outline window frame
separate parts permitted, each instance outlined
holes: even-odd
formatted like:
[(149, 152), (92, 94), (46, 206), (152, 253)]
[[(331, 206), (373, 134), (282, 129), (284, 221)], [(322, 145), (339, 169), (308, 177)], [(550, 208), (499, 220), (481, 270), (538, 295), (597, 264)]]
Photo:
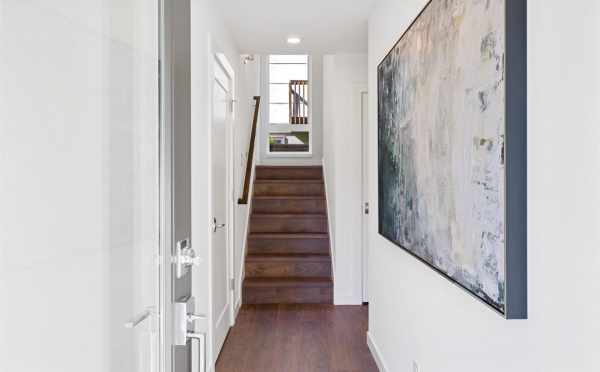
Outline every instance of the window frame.
[[(270, 108), (271, 104), (270, 95), (270, 88), (271, 84), (270, 77), (270, 60), (271, 54), (268, 54), (264, 65), (265, 77), (266, 95), (265, 93), (267, 103), (265, 113), (267, 127), (266, 136), (266, 151), (265, 153), (267, 157), (312, 157), (313, 151), (313, 133), (312, 129), (313, 113), (313, 108), (312, 99), (313, 95), (312, 72), (312, 56), (306, 54), (307, 60), (308, 92), (309, 96), (308, 115), (308, 124), (299, 124), (271, 123), (270, 116)], [(308, 132), (309, 142), (308, 140), (309, 148), (307, 152), (273, 152), (270, 150), (269, 139), (271, 133), (293, 132)], [(286, 63), (276, 62), (272, 64), (300, 65), (306, 63)], [(299, 55), (296, 53), (280, 53), (272, 55)], [(277, 84), (288, 85), (285, 83), (272, 83)], [(278, 104), (276, 101), (272, 104)]]

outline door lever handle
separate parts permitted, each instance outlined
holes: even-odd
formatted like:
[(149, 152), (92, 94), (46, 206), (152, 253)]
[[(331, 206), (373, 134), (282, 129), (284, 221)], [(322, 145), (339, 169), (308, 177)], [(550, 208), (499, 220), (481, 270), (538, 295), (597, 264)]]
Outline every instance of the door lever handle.
[(213, 217), (213, 232), (216, 232), (218, 228), (223, 228), (227, 225), (225, 223), (219, 224), (218, 225), (217, 221), (215, 217)]
[(139, 324), (149, 317), (154, 313), (154, 307), (150, 306), (149, 306), (142, 312), (138, 314), (131, 319), (123, 325), (127, 328), (134, 328)]
[(204, 315), (190, 314), (187, 314), (187, 319), (190, 323), (194, 322), (198, 320), (205, 320), (208, 318)]

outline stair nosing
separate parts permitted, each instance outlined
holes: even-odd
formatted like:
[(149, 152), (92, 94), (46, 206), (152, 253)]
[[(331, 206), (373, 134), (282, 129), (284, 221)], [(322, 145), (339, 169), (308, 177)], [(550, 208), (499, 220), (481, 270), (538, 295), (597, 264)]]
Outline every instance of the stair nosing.
[(249, 252), (246, 257), (246, 262), (280, 261), (278, 262), (285, 261), (312, 262), (331, 262), (331, 258), (329, 253), (251, 253)]
[(254, 199), (263, 200), (318, 200), (326, 200), (325, 196), (317, 195), (254, 195), (253, 197)]
[(256, 168), (267, 169), (322, 169), (322, 165), (256, 165)]
[(270, 218), (296, 218), (300, 217), (305, 218), (317, 218), (322, 219), (327, 218), (327, 213), (299, 213), (295, 214), (293, 213), (258, 213), (256, 212), (251, 214), (251, 217)]
[(323, 184), (324, 182), (323, 178), (307, 179), (300, 179), (272, 178), (268, 178), (260, 179), (262, 178), (257, 178), (256, 180), (255, 178), (255, 183), (316, 183)]
[(333, 279), (330, 277), (246, 277), (244, 280), (244, 287), (262, 287), (266, 288), (273, 287), (280, 287), (278, 288), (287, 287), (299, 288), (306, 287), (325, 287), (329, 288), (333, 287)]
[(328, 239), (330, 234), (326, 233), (250, 233), (248, 237), (258, 239)]

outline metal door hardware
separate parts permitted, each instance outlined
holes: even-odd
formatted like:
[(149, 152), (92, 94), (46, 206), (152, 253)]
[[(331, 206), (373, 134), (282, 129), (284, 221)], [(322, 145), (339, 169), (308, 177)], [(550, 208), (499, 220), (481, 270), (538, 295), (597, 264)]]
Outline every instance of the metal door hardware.
[(218, 225), (217, 220), (214, 216), (213, 219), (213, 232), (215, 232), (220, 228), (224, 228), (226, 226), (225, 223), (219, 224)]
[(205, 333), (198, 333), (194, 331), (194, 322), (200, 320), (208, 320), (207, 316), (195, 314), (193, 313), (194, 299), (190, 298), (187, 302), (178, 302), (174, 303), (173, 315), (174, 327), (173, 344), (179, 346), (183, 346), (187, 344), (188, 340), (197, 340), (199, 344), (198, 350), (199, 362), (199, 367), (198, 371), (204, 372), (206, 367), (206, 358), (205, 354), (206, 350), (206, 337)]
[(202, 259), (199, 257), (197, 257), (195, 252), (189, 245), (189, 238), (181, 241), (177, 242), (173, 259), (173, 263), (176, 265), (175, 269), (176, 277), (179, 278), (183, 277), (189, 270), (190, 267), (194, 266), (198, 266), (202, 263)]
[(148, 306), (144, 311), (138, 314), (133, 317), (127, 322), (123, 325), (127, 328), (134, 328), (141, 323), (146, 319), (153, 315), (155, 311), (153, 306)]

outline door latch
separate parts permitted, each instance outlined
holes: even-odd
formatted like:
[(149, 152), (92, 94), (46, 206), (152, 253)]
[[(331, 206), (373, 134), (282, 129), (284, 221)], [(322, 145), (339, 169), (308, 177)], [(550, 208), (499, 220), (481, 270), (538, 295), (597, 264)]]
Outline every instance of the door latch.
[(365, 202), (364, 205), (364, 214), (368, 215), (369, 213), (369, 202)]
[[(204, 315), (198, 315), (193, 313), (194, 301), (193, 297), (186, 302), (178, 302), (174, 303), (174, 312), (173, 316), (174, 324), (174, 331), (173, 344), (179, 346), (183, 346), (187, 344), (188, 340), (197, 340), (199, 344), (198, 347), (198, 358), (200, 366), (199, 371), (204, 372), (206, 369), (206, 334), (195, 332), (193, 322), (200, 320), (207, 320), (208, 318)], [(188, 313), (188, 304), (190, 307), (191, 313)]]

